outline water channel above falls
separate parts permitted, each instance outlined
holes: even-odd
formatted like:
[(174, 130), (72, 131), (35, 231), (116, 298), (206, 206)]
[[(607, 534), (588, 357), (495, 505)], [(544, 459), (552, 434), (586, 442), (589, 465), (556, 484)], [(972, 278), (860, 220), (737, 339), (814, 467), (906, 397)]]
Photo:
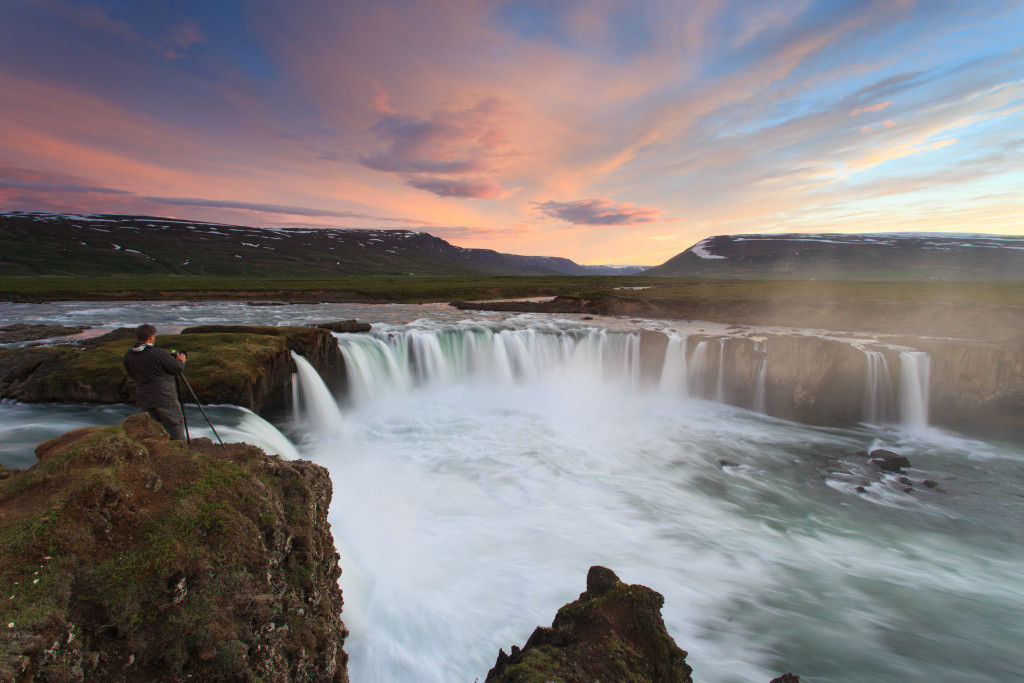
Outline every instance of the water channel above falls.
[[(765, 405), (758, 379), (766, 365), (753, 363), (745, 408), (720, 404), (719, 366), (710, 362), (725, 343), (688, 335), (729, 336), (724, 326), (538, 315), (470, 314), (442, 306), (247, 305), (236, 303), (0, 305), (0, 321), (129, 326), (151, 321), (167, 333), (191, 324), (300, 324), (356, 317), (375, 326), (369, 335), (338, 335), (349, 373), (349, 393), (334, 398), (300, 358), (293, 409), (275, 422), (298, 454), (330, 468), (334, 487), (331, 521), (342, 564), (352, 681), (481, 681), (502, 646), (522, 645), (537, 624), (549, 624), (558, 608), (581, 593), (590, 564), (609, 565), (624, 581), (648, 585), (665, 595), (664, 619), (700, 681), (765, 681), (791, 670), (807, 681), (1006, 681), (1024, 678), (1019, 646), (1024, 640), (1024, 532), (1021, 490), (1024, 456), (1019, 446), (974, 440), (927, 427), (927, 357), (906, 349), (906, 368), (881, 370), (887, 359), (874, 356), (863, 379), (864, 419), (909, 425), (816, 427), (774, 419), (750, 409)], [(18, 465), (30, 443), (85, 424), (115, 424), (135, 410), (126, 406), (46, 406), (0, 403), (0, 462)], [(870, 475), (856, 451), (885, 447), (909, 457), (911, 488), (887, 475), (855, 491)], [(659, 377), (645, 381), (635, 352), (640, 329), (673, 330)], [(274, 427), (235, 408), (214, 407), (210, 417), (234, 423), (232, 438), (278, 441)]]

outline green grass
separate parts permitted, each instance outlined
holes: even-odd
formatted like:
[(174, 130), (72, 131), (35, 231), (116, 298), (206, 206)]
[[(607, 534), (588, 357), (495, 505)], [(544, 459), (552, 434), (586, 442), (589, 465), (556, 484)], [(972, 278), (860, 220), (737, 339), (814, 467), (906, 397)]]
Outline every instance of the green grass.
[(362, 302), (403, 302), (414, 303), (479, 298), (508, 298), (554, 295), (620, 286), (666, 284), (666, 278), (543, 276), (471, 277), (405, 276), (314, 278), (256, 278), (177, 276), (137, 276), (85, 277), (40, 276), (36, 277), (0, 277), (0, 298), (29, 301), (90, 300), (147, 300), (208, 299), (264, 300), (285, 299)]

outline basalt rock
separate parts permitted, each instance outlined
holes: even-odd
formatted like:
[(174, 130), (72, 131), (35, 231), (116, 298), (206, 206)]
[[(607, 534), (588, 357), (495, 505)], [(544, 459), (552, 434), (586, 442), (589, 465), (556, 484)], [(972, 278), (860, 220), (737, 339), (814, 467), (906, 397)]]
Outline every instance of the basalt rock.
[(332, 322), (312, 323), (305, 326), (318, 328), (340, 333), (358, 333), (370, 331), (372, 326), (368, 323), (358, 321), (351, 318), (351, 320), (347, 320)]
[(305, 461), (285, 461), (246, 444), (215, 445), (207, 439), (193, 440), (191, 451), (179, 442), (168, 442), (163, 429), (143, 413), (127, 419), (122, 427), (78, 429), (37, 447), (38, 464), (0, 480), (0, 619), (0, 680), (75, 681), (154, 681), (209, 680), (347, 681), (346, 629), (341, 621), (342, 595), (337, 582), (341, 572), (327, 517), (332, 485), (326, 469)]
[(870, 452), (868, 462), (884, 472), (890, 472), (895, 473), (902, 472), (902, 468), (911, 466), (909, 459), (903, 456), (888, 450), (882, 449), (877, 449)]
[(80, 333), (89, 327), (73, 327), (54, 325), (35, 325), (23, 323), (16, 323), (0, 327), (0, 343), (14, 343), (74, 335)]
[(576, 601), (566, 605), (559, 610), (550, 628), (537, 627), (522, 649), (512, 646), (510, 655), (500, 651), (495, 665), (486, 676), (487, 683), (521, 683), (527, 681), (561, 681), (565, 683), (589, 683), (593, 681), (692, 683), (692, 669), (686, 662), (687, 653), (679, 648), (666, 630), (660, 611), (665, 599), (662, 595), (642, 585), (626, 585), (609, 569), (595, 565), (588, 572), (587, 589)]

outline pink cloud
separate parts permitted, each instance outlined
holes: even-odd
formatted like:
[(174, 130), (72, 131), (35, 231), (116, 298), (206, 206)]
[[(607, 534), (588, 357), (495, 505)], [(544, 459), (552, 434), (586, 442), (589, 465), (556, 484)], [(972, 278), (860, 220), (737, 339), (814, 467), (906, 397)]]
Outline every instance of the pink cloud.
[(412, 176), (406, 179), (406, 184), (412, 187), (430, 192), (442, 197), (451, 197), (485, 199), (493, 199), (501, 196), (504, 192), (503, 188), (495, 182), (485, 179), (449, 179), (426, 176)]
[(549, 217), (579, 225), (610, 226), (610, 225), (623, 226), (654, 222), (662, 212), (652, 208), (640, 207), (633, 203), (618, 203), (606, 198), (599, 198), (566, 202), (551, 201), (535, 204), (537, 210)]
[(436, 111), (427, 119), (395, 114), (387, 114), (373, 126), (372, 130), (386, 145), (385, 149), (361, 157), (361, 162), (367, 167), (386, 172), (413, 173), (460, 173), (484, 171), (508, 152), (506, 137), (501, 127), (504, 105), (495, 98), (489, 98), (468, 109), (453, 111)]
[(856, 116), (866, 112), (875, 112), (886, 108), (892, 104), (892, 100), (855, 109), (850, 112), (850, 116)]

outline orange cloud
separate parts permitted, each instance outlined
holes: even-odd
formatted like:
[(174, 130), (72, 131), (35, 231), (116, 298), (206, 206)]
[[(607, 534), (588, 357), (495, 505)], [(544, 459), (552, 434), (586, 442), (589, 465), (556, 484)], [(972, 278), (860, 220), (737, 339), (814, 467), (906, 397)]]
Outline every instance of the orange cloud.
[(850, 112), (850, 116), (856, 116), (862, 113), (879, 111), (886, 108), (892, 104), (892, 100), (856, 109)]

